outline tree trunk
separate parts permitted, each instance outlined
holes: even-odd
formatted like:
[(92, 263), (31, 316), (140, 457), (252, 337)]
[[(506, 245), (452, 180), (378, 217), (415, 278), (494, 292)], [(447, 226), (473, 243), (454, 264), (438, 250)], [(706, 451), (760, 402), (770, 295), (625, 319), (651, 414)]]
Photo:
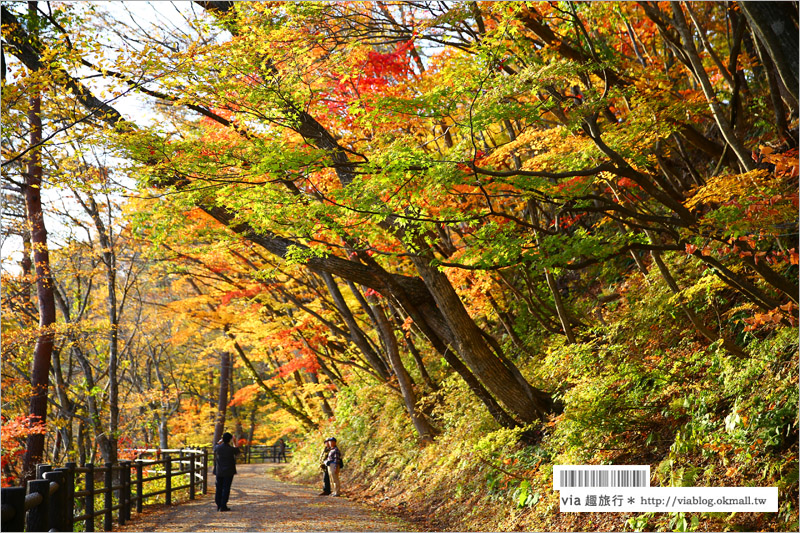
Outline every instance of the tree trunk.
[(373, 349), (370, 345), (364, 333), (357, 323), (343, 296), (331, 274), (324, 272), (320, 274), (338, 310), (349, 330), (352, 342), (357, 346), (375, 372), (384, 380), (389, 379), (389, 372), (383, 359)]
[(786, 119), (786, 112), (784, 107), (780, 89), (774, 70), (774, 65), (771, 59), (760, 42), (756, 39), (756, 48), (764, 68), (766, 75), (769, 88), (771, 102), (773, 111), (776, 133), (791, 147), (797, 146), (797, 141), (792, 134)]
[(694, 37), (687, 24), (679, 3), (673, 2), (672, 7), (675, 26), (683, 42), (683, 48), (688, 58), (697, 81), (700, 85), (716, 122), (724, 139), (734, 152), (744, 171), (750, 171), (756, 168), (749, 152), (735, 134), (723, 111), (712, 85), (704, 68), (694, 43)]
[[(451, 348), (453, 337), (451, 330), (446, 324), (444, 318), (434, 302), (429, 302), (427, 298), (423, 300), (424, 304), (418, 307), (407, 291), (398, 282), (398, 277), (389, 273), (383, 269), (368, 254), (363, 254), (362, 258), (375, 270), (387, 288), (387, 294), (396, 299), (398, 303), (412, 319), (421, 332), (428, 338), (434, 348), (460, 376), (486, 407), (488, 411), (501, 427), (514, 427), (518, 424), (503, 408), (476, 376), (456, 355)], [(431, 299), (430, 292), (426, 288), (425, 293)]]
[(525, 423), (542, 419), (552, 411), (553, 403), (550, 395), (531, 386), (527, 381), (519, 379), (491, 350), (484, 339), (481, 331), (467, 312), (449, 280), (437, 267), (429, 265), (431, 258), (414, 254), (411, 259), (433, 296), (439, 309), (446, 319), (452, 333), (456, 350), (467, 366), (487, 388), (497, 398)]
[[(168, 417), (163, 413), (158, 420), (158, 425), (159, 447), (162, 449), (169, 449), (168, 437), (169, 437)], [(216, 443), (216, 439), (214, 442)]]
[[(732, 341), (708, 328), (696, 314), (680, 299), (679, 305), (690, 321), (698, 332), (711, 342), (715, 342), (721, 339), (724, 348), (734, 355), (745, 358), (748, 354), (740, 347)], [(651, 254), (656, 265), (663, 278), (672, 292), (676, 295), (680, 297), (681, 291), (666, 265), (663, 261), (659, 251), (653, 250)], [(645, 231), (653, 244), (657, 244), (657, 242), (649, 231)]]
[(401, 360), (396, 338), (382, 307), (378, 304), (373, 304), (372, 309), (385, 345), (388, 356), (399, 385), (406, 409), (417, 432), (422, 442), (432, 442), (435, 431), (423, 414), (418, 412), (416, 406), (417, 402), (411, 379)]
[(213, 444), (215, 444), (221, 439), (224, 432), (226, 420), (226, 413), (228, 401), (231, 366), (231, 354), (226, 351), (220, 352), (219, 380), (217, 410), (217, 414), (215, 420), (215, 427), (214, 431)]
[(548, 268), (543, 268), (546, 281), (553, 297), (555, 308), (560, 322), (569, 344), (575, 344), (576, 340), (568, 317), (567, 316), (560, 294), (553, 277)]
[(88, 192), (88, 197), (85, 202), (76, 191), (75, 196), (92, 219), (98, 234), (98, 240), (101, 252), (100, 256), (105, 268), (106, 280), (106, 310), (109, 322), (109, 330), (107, 336), (108, 347), (109, 413), (109, 422), (108, 437), (105, 444), (106, 452), (103, 457), (106, 462), (116, 462), (118, 458), (117, 444), (119, 436), (119, 396), (118, 369), (119, 347), (118, 337), (119, 333), (119, 320), (117, 302), (116, 279), (116, 256), (111, 231), (103, 222), (99, 208), (92, 194)]
[(793, 2), (765, 2), (745, 1), (738, 4), (748, 21), (774, 63), (781, 79), (794, 100), (798, 102), (798, 77), (800, 73), (798, 67), (798, 49), (797, 4)]
[[(320, 408), (325, 416), (329, 419), (333, 419), (334, 415), (333, 411), (322, 390), (315, 391), (315, 396), (316, 396), (320, 405)], [(306, 377), (308, 381), (314, 384), (319, 384), (319, 380), (317, 374), (308, 370), (306, 373)]]
[[(41, 198), (42, 176), (41, 151), (39, 146), (42, 141), (41, 95), (38, 89), (33, 88), (29, 100), (28, 120), (30, 125), (30, 141), (31, 149), (27, 166), (25, 198), (32, 242), (39, 314), (39, 332), (34, 349), (31, 377), (31, 391), (28, 412), (34, 422), (46, 424), (50, 365), (54, 342), (52, 327), (55, 322), (55, 302), (53, 284), (51, 277), (49, 255), (47, 244), (47, 232), (44, 221)], [(43, 461), (45, 435), (40, 433), (28, 435), (23, 462), (23, 481), (35, 478), (35, 465)], [(36, 2), (29, 2), (29, 14), (32, 19), (36, 21)]]
[[(413, 341), (410, 330), (403, 335), (403, 339), (405, 344), (413, 358), (420, 374), (422, 380), (430, 391), (436, 391), (440, 388), (430, 375), (426, 368), (421, 354)], [(391, 314), (394, 323), (396, 327), (402, 330), (401, 316), (395, 307), (390, 304)]]

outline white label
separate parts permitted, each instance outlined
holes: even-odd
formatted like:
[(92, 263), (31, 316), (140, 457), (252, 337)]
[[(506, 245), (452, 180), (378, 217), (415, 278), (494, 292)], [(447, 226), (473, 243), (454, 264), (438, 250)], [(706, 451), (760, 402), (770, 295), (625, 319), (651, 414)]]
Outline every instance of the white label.
[(560, 490), (578, 488), (594, 488), (598, 487), (609, 488), (649, 487), (650, 477), (650, 465), (553, 465), (553, 490)]
[(590, 488), (570, 489), (562, 488), (559, 496), (561, 512), (778, 512), (778, 487), (647, 487), (638, 489)]

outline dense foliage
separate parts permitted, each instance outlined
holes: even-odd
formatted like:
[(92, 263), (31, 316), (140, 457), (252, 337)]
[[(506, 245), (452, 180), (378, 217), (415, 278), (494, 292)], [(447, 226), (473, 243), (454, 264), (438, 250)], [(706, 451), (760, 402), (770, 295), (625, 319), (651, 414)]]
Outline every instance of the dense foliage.
[[(199, 2), (158, 6), (159, 22), (93, 4), (3, 3), (3, 179), (8, 233), (19, 235), (23, 260), (3, 274), (3, 481), (17, 483), (36, 460), (113, 460), (134, 448), (208, 444), (232, 426), (241, 442), (268, 442), (286, 436), (299, 447), (297, 475), (315, 473), (320, 437), (335, 431), (345, 451), (350, 478), (366, 496), (438, 512), (435, 527), (562, 530), (685, 530), (797, 528), (798, 506), (798, 124), (797, 3), (711, 2), (381, 2), (367, 3)], [(766, 516), (720, 514), (560, 515), (552, 483), (552, 464), (651, 464), (653, 486), (779, 486), (781, 511)], [(122, 101), (137, 93), (140, 117)], [(45, 224), (60, 228), (48, 241)]]

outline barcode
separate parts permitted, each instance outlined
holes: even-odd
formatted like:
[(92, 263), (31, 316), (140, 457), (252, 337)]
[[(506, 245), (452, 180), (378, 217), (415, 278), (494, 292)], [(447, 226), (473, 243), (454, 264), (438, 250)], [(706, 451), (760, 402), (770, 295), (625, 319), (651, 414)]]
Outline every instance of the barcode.
[(639, 470), (619, 471), (576, 470), (574, 470), (560, 472), (560, 483), (561, 487), (643, 487), (647, 485), (647, 481), (645, 477), (645, 472)]
[(580, 488), (611, 487), (621, 488), (628, 487), (649, 487), (649, 465), (630, 465), (626, 466), (618, 465), (554, 465), (554, 491), (566, 488)]

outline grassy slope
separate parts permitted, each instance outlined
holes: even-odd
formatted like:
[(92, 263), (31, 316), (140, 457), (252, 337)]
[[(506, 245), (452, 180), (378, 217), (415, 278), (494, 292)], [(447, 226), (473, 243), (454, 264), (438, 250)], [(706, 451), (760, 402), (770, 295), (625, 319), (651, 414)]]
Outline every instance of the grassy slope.
[[(796, 328), (778, 327), (746, 332), (740, 319), (749, 315), (713, 278), (693, 269), (692, 263), (678, 256), (670, 258), (672, 270), (697, 288), (684, 297), (715, 328), (721, 324), (747, 348), (750, 358), (737, 359), (695, 333), (653, 268), (647, 279), (637, 272), (611, 286), (621, 297), (603, 306), (594, 298), (602, 286), (576, 287), (573, 307), (598, 326), (586, 333), (584, 343), (567, 347), (561, 338), (542, 338), (532, 333), (527, 340), (533, 354), (517, 354), (517, 361), (531, 381), (544, 389), (558, 390), (566, 410), (544, 423), (517, 430), (499, 430), (456, 377), (445, 378), (433, 412), (441, 433), (435, 444), (419, 448), (399, 398), (378, 387), (365, 387), (339, 395), (336, 422), (322, 432), (337, 434), (345, 454), (347, 493), (386, 509), (421, 521), (426, 529), (591, 531), (598, 530), (796, 530), (798, 517), (798, 381)], [(780, 512), (767, 514), (685, 513), (628, 515), (619, 513), (559, 513), (557, 495), (551, 490), (552, 464), (651, 464), (653, 486), (780, 486)], [(298, 449), (294, 477), (310, 480), (319, 478), (316, 442)]]

